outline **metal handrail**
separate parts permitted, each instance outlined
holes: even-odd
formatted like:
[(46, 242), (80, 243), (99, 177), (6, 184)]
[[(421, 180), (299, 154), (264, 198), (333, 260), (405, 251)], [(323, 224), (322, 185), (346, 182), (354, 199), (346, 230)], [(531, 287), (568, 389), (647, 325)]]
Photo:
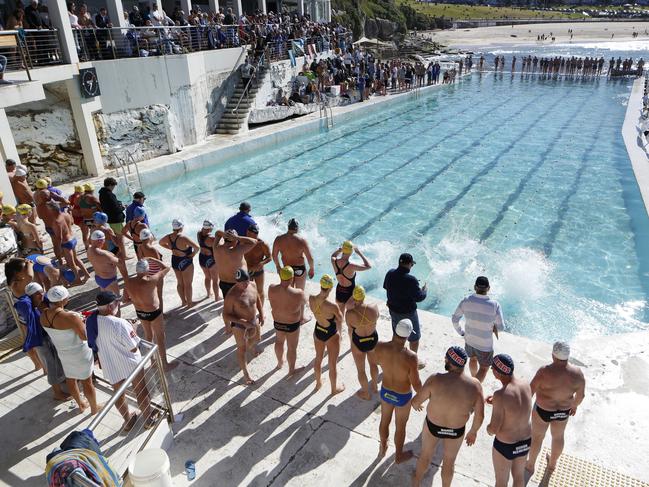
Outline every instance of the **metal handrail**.
[(249, 88), (253, 80), (257, 78), (260, 67), (264, 61), (265, 57), (265, 53), (262, 53), (255, 67), (253, 74), (244, 88), (244, 90), (239, 99), (236, 105), (232, 110), (231, 113), (236, 113), (245, 95), (248, 101), (249, 99)]

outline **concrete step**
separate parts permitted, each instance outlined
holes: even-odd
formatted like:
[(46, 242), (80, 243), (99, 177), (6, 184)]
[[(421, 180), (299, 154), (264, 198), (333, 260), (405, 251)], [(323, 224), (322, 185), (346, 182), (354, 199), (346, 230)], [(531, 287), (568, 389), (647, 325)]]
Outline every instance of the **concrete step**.
[(239, 129), (243, 123), (225, 121), (221, 120), (218, 125), (217, 128), (231, 129)]
[(227, 129), (217, 128), (216, 131), (217, 134), (227, 134), (231, 135), (238, 134), (240, 130), (236, 129)]
[(223, 114), (222, 119), (233, 120), (238, 120), (245, 119), (247, 115), (247, 113), (243, 113), (238, 111), (233, 113), (231, 112), (227, 112)]
[(249, 109), (251, 105), (251, 103), (246, 102), (242, 101), (241, 103), (237, 105), (237, 104), (236, 100), (235, 102), (229, 103), (226, 105), (225, 112), (231, 112), (236, 108), (245, 109)]

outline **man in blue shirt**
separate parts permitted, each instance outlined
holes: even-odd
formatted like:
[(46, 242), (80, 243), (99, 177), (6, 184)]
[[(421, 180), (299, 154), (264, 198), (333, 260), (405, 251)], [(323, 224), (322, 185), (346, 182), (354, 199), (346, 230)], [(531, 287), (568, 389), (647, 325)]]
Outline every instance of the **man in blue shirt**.
[[(387, 305), (389, 309), (392, 323), (393, 333), (397, 324), (403, 319), (409, 319), (413, 325), (413, 331), (408, 338), (410, 344), (410, 348), (413, 352), (417, 352), (420, 338), (421, 338), (420, 326), (417, 313), (417, 302), (423, 301), (426, 297), (427, 288), (425, 283), (420, 289), (419, 281), (409, 273), (415, 263), (411, 254), (407, 253), (402, 253), (399, 259), (399, 267), (389, 270), (385, 277), (383, 286), (387, 293)], [(422, 369), (424, 364), (420, 362), (418, 367)]]
[(248, 229), (251, 225), (256, 225), (254, 219), (250, 216), (251, 206), (248, 202), (242, 202), (239, 208), (239, 212), (228, 219), (225, 224), (225, 231), (233, 229), (241, 236), (246, 236)]
[[(138, 191), (133, 194), (133, 200), (131, 204), (126, 208), (126, 223), (134, 219), (134, 210), (138, 207), (143, 207), (146, 197), (143, 192)], [(145, 212), (143, 223), (149, 226), (148, 216)]]

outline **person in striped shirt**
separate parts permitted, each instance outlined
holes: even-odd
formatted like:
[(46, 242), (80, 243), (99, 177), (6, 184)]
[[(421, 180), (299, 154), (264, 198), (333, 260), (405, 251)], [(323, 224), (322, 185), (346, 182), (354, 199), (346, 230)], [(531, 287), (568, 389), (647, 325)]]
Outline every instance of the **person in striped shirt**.
[[(493, 334), (498, 338), (498, 332), (504, 330), (504, 321), (500, 305), (496, 300), (491, 299), (488, 295), (490, 288), (489, 279), (484, 276), (479, 276), (476, 280), (474, 287), (475, 293), (463, 299), (459, 304), (452, 317), (452, 323), (458, 333), (465, 338), (465, 349), (470, 359), (469, 365), (472, 376), (483, 382), (492, 362), (494, 352), (493, 347)], [(465, 320), (464, 330), (459, 323), (463, 315)]]

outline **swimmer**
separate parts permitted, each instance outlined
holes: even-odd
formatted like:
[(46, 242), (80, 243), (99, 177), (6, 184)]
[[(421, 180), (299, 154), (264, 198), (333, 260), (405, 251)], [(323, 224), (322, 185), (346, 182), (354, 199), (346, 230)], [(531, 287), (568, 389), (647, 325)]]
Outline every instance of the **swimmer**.
[(53, 201), (47, 202), (48, 211), (53, 217), (50, 221), (50, 225), (54, 233), (55, 238), (60, 244), (60, 251), (64, 259), (66, 264), (74, 273), (76, 277), (74, 284), (81, 284), (90, 278), (90, 275), (76, 253), (77, 240), (74, 236), (72, 225), (74, 220), (70, 214), (60, 209), (60, 203)]
[[(368, 260), (357, 247), (353, 245), (351, 241), (345, 241), (331, 256), (331, 260), (338, 283), (336, 289), (336, 302), (344, 309), (349, 299), (352, 295), (355, 285), (356, 273), (362, 271), (371, 269), (371, 265)], [(354, 252), (362, 259), (363, 263), (359, 264), (351, 263), (350, 258)]]
[(118, 237), (108, 223), (108, 215), (105, 213), (99, 211), (92, 214), (92, 224), (89, 229), (90, 233), (94, 232), (96, 230), (100, 230), (105, 235), (107, 246), (107, 250), (117, 256), (118, 255), (125, 256), (122, 239)]
[(264, 288), (265, 275), (264, 274), (264, 266), (272, 260), (270, 248), (266, 242), (259, 238), (259, 227), (255, 224), (249, 226), (246, 235), (250, 238), (256, 240), (256, 245), (245, 254), (245, 258), (248, 270), (252, 279), (254, 279), (260, 294), (263, 304), (265, 299)]
[[(288, 221), (288, 231), (275, 239), (272, 250), (272, 257), (278, 274), (282, 267), (287, 265), (293, 268), (295, 276), (294, 282), (295, 286), (301, 289), (305, 289), (306, 276), (305, 257), (309, 267), (308, 276), (311, 280), (314, 275), (314, 261), (306, 239), (297, 235), (299, 228), (299, 223), (294, 218)], [(280, 253), (281, 255), (281, 266), (280, 263)]]
[(157, 292), (158, 282), (164, 279), (170, 269), (162, 261), (155, 259), (160, 269), (159, 271), (152, 275), (149, 272), (150, 261), (154, 259), (149, 258), (140, 260), (136, 264), (136, 273), (135, 277), (130, 277), (125, 266), (119, 266), (124, 280), (124, 285), (135, 308), (137, 318), (142, 322), (145, 336), (145, 340), (154, 342), (158, 347), (165, 372), (169, 371), (178, 366), (179, 362), (169, 363), (167, 359), (164, 319)]
[(174, 271), (177, 281), (177, 292), (181, 300), (181, 307), (185, 306), (190, 308), (194, 305), (192, 284), (194, 271), (193, 259), (200, 247), (188, 237), (182, 234), (184, 227), (184, 223), (178, 219), (172, 220), (172, 233), (165, 236), (159, 241), (161, 246), (172, 251), (171, 266)]
[(125, 237), (133, 242), (134, 250), (137, 257), (141, 258), (138, 249), (141, 243), (139, 236), (139, 234), (143, 229), (147, 229), (148, 227), (144, 222), (147, 213), (143, 207), (139, 206), (134, 209), (132, 219), (123, 226), (121, 233), (122, 237)]
[(252, 349), (257, 357), (260, 352), (257, 347), (260, 337), (261, 326), (265, 321), (263, 307), (256, 286), (250, 279), (246, 270), (242, 268), (236, 272), (236, 283), (229, 291), (224, 299), (223, 318), (225, 325), (234, 335), (237, 347), (237, 360), (243, 374), (245, 385), (251, 385), (255, 382), (250, 376), (247, 367), (247, 352)]
[[(350, 329), (351, 349), (358, 375), (358, 379), (361, 387), (356, 396), (368, 401), (371, 397), (371, 393), (378, 392), (378, 368), (373, 351), (379, 340), (376, 326), (379, 316), (378, 305), (365, 303), (365, 289), (361, 286), (355, 286), (352, 295), (352, 307), (347, 311), (345, 319)], [(365, 369), (366, 358), (369, 364), (371, 381), (369, 384)]]
[(78, 202), (79, 210), (82, 221), (81, 230), (86, 249), (90, 246), (89, 235), (94, 223), (94, 214), (97, 212), (101, 212), (101, 208), (99, 200), (94, 194), (95, 188), (92, 183), (85, 183), (83, 186), (83, 194), (79, 197)]
[[(12, 188), (18, 204), (28, 204), (33, 207), (34, 205), (34, 200), (32, 191), (27, 180), (27, 171), (25, 167), (16, 165), (16, 162), (11, 159), (7, 159), (5, 163), (6, 164), (7, 174), (9, 177)], [(36, 214), (34, 211), (31, 216), (31, 222), (36, 224)]]
[(218, 284), (224, 299), (229, 291), (235, 284), (234, 279), (238, 269), (248, 270), (244, 254), (254, 247), (256, 241), (250, 238), (238, 236), (237, 231), (232, 229), (224, 232), (220, 230), (216, 231), (213, 247), (213, 252), (218, 270), (219, 280)]
[(208, 299), (214, 294), (216, 303), (220, 301), (218, 283), (219, 285), (218, 271), (214, 257), (213, 248), (215, 238), (210, 234), (214, 228), (214, 224), (208, 220), (204, 220), (201, 230), (197, 234), (197, 241), (200, 247), (199, 260), (199, 264), (204, 274), (204, 283)]
[(41, 254), (30, 254), (24, 258), (33, 264), (34, 275), (34, 279), (48, 291), (51, 286), (69, 284), (75, 280), (75, 274), (69, 269), (60, 269), (58, 261)]
[(79, 206), (79, 199), (83, 196), (84, 190), (83, 185), (79, 184), (74, 186), (74, 191), (72, 195), (70, 195), (68, 199), (70, 203), (70, 212), (73, 218), (74, 224), (82, 231), (84, 245), (87, 251), (87, 238), (84, 233), (85, 231), (87, 235), (87, 230), (83, 222), (83, 218), (81, 214), (81, 210)]
[(342, 322), (343, 316), (339, 306), (328, 298), (335, 283), (331, 276), (324, 274), (320, 280), (320, 294), (309, 296), (308, 300), (310, 308), (315, 318), (314, 340), (316, 355), (314, 365), (314, 371), (316, 383), (314, 393), (322, 387), (321, 372), (321, 364), (326, 350), (328, 357), (329, 374), (332, 396), (345, 390), (344, 384), (337, 385), (337, 360), (340, 348), (340, 331), (339, 327)]
[[(153, 244), (154, 238), (152, 233), (148, 228), (142, 230), (139, 235), (141, 243), (139, 249), (142, 259), (146, 259), (149, 263), (149, 268), (148, 275), (154, 275), (163, 268), (156, 261), (162, 261), (162, 255), (159, 251)], [(164, 286), (164, 280), (162, 279), (158, 281), (157, 288), (158, 297), (160, 305), (160, 309), (164, 310), (163, 292)]]
[(101, 291), (110, 291), (117, 295), (121, 293), (117, 281), (117, 270), (119, 259), (115, 255), (104, 248), (106, 244), (106, 237), (102, 230), (94, 230), (90, 237), (90, 245), (87, 252), (88, 258), (93, 267), (95, 274), (95, 281)]
[[(455, 462), (464, 437), (468, 447), (475, 443), (478, 431), (484, 421), (484, 401), (481, 383), (463, 372), (468, 359), (465, 349), (454, 345), (448, 349), (445, 355), (445, 373), (434, 374), (427, 379), (424, 385), (412, 401), (413, 408), (418, 411), (422, 411), (424, 402), (428, 400), (425, 425), (422, 434), (422, 450), (418, 460), (412, 486), (418, 487), (430, 465), (434, 453), (440, 441), (442, 441), (444, 454), (441, 467), (442, 487), (451, 487)], [(465, 427), (473, 412), (473, 419), (471, 427), (465, 438)]]
[(16, 209), (16, 232), (19, 242), (21, 252), (23, 256), (30, 255), (34, 253), (43, 254), (43, 243), (40, 237), (37, 226), (31, 222), (31, 217), (33, 213), (33, 208), (27, 204), (20, 204)]
[(285, 342), (287, 350), (286, 354), (289, 367), (288, 377), (304, 369), (304, 367), (296, 368), (297, 349), (302, 321), (302, 315), (306, 301), (306, 294), (302, 290), (292, 287), (294, 276), (294, 271), (289, 265), (280, 270), (280, 283), (269, 286), (268, 295), (273, 317), (276, 336), (274, 348), (277, 359), (277, 369), (281, 369), (283, 365), (284, 346)]
[(514, 376), (514, 363), (511, 357), (505, 354), (495, 355), (491, 368), (494, 376), (502, 384), (502, 388), (494, 392), (493, 396), (487, 397), (487, 403), (493, 406), (491, 420), (487, 427), (487, 434), (495, 436), (493, 444), (492, 456), (496, 481), (494, 487), (508, 487), (510, 471), (513, 479), (513, 487), (525, 487), (524, 474), (525, 466), (531, 442), (531, 432), (530, 417), (532, 406), (532, 397), (530, 385), (525, 381), (519, 379)]
[(396, 421), (396, 427), (394, 440), (396, 449), (395, 458), (395, 463), (402, 463), (413, 457), (412, 451), (403, 451), (407, 423), (411, 410), (412, 388), (418, 393), (422, 387), (418, 369), (417, 354), (405, 347), (407, 339), (413, 331), (413, 323), (408, 319), (403, 319), (397, 323), (394, 329), (394, 334), (390, 342), (379, 342), (374, 351), (377, 363), (383, 371), (383, 381), (380, 393), (381, 400), (381, 419), (379, 428), (380, 442), (379, 457), (385, 456), (388, 446), (389, 428), (394, 414)]
[(570, 355), (570, 347), (568, 343), (555, 341), (552, 352), (552, 363), (539, 369), (531, 382), (532, 395), (536, 394), (536, 401), (532, 415), (532, 442), (526, 468), (527, 474), (531, 477), (534, 472), (536, 461), (549, 426), (552, 439), (551, 452), (548, 457), (547, 468), (549, 472), (553, 472), (564, 448), (564, 433), (570, 416), (574, 416), (585, 395), (585, 379), (581, 370), (577, 367), (568, 363)]

